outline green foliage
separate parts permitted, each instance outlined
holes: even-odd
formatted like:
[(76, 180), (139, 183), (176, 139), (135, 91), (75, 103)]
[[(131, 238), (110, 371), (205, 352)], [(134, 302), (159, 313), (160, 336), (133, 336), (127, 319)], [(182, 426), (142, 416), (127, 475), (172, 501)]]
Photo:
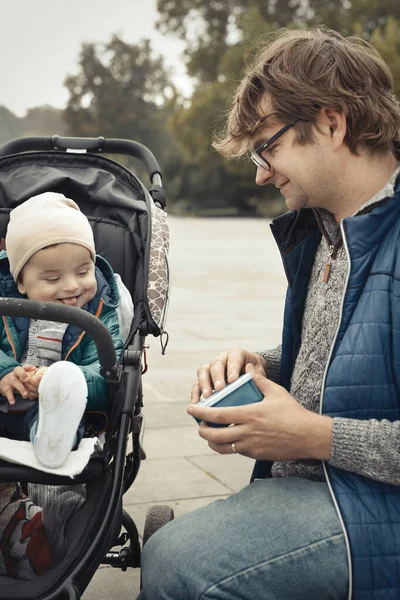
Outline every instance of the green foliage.
[[(357, 35), (371, 41), (389, 64), (393, 73), (396, 93), (400, 95), (400, 1), (392, 0), (225, 0), (158, 0), (157, 4), (160, 15), (158, 26), (165, 34), (175, 35), (186, 41), (186, 59), (189, 73), (197, 83), (189, 105), (178, 108), (170, 124), (171, 130), (182, 145), (189, 160), (185, 163), (189, 173), (186, 179), (185, 191), (195, 205), (203, 208), (205, 204), (218, 202), (219, 206), (230, 206), (233, 212), (238, 211), (272, 213), (284, 208), (284, 202), (278, 200), (271, 186), (259, 188), (253, 183), (254, 171), (252, 165), (245, 161), (228, 161), (214, 152), (211, 146), (213, 135), (224, 123), (225, 115), (231, 103), (233, 94), (243, 75), (246, 61), (264, 44), (266, 36), (280, 27), (310, 27), (321, 23), (346, 35)], [(204, 193), (199, 193), (198, 184)]]
[(51, 136), (55, 134), (64, 135), (66, 131), (66, 127), (63, 118), (63, 111), (49, 106), (42, 106), (29, 109), (24, 117), (18, 117), (4, 106), (0, 106), (0, 145), (18, 137), (35, 136)]
[[(115, 34), (108, 44), (83, 43), (79, 61), (79, 70), (77, 74), (67, 76), (65, 84), (69, 92), (69, 99), (65, 112), (65, 118), (70, 134), (75, 136), (119, 138), (136, 140), (152, 149), (160, 162), (167, 161), (174, 143), (165, 124), (175, 104), (176, 92), (162, 58), (152, 52), (149, 40), (142, 40), (137, 44), (128, 44)], [(132, 161), (120, 160), (130, 165)]]
[(193, 77), (194, 89), (191, 99), (182, 99), (171, 84), (171, 77), (161, 57), (154, 54), (147, 39), (131, 46), (115, 35), (108, 44), (83, 44), (77, 74), (68, 76), (65, 83), (70, 96), (65, 115), (69, 133), (75, 135), (131, 138), (144, 143), (153, 151), (163, 167), (170, 200), (189, 211), (208, 212), (223, 210), (233, 213), (274, 213), (285, 208), (283, 200), (271, 186), (260, 188), (254, 184), (255, 167), (248, 161), (227, 161), (212, 149), (213, 136), (223, 125), (236, 88), (242, 77), (248, 60), (266, 40), (266, 36), (281, 27), (308, 28), (321, 23), (346, 35), (357, 35), (371, 41), (387, 61), (393, 72), (396, 93), (400, 94), (400, 2), (396, 0), (158, 0), (159, 19), (158, 26), (162, 34), (175, 36), (185, 41), (185, 60), (189, 76)]
[(388, 64), (390, 65), (393, 76), (395, 93), (399, 99), (400, 97), (400, 18), (388, 17), (386, 24), (383, 28), (378, 27), (373, 30), (370, 40), (371, 42), (380, 53)]

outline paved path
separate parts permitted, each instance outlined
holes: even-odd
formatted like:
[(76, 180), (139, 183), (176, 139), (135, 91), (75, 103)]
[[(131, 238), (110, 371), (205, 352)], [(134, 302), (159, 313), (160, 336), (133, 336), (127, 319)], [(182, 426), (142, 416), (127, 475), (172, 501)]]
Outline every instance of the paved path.
[[(197, 424), (185, 411), (198, 366), (208, 361), (218, 352), (233, 346), (241, 346), (253, 350), (272, 347), (280, 342), (285, 280), (278, 251), (266, 221), (255, 219), (199, 219), (170, 217), (171, 247), (170, 257), (171, 277), (171, 300), (167, 325), (170, 340), (165, 357), (161, 355), (159, 340), (154, 338), (148, 340), (151, 346), (148, 356), (149, 370), (144, 377), (144, 399), (146, 422), (144, 445), (148, 457), (142, 464), (137, 479), (124, 497), (124, 506), (132, 516), (142, 534), (147, 508), (156, 503), (170, 504), (177, 516), (235, 492), (249, 482), (253, 461), (241, 456), (219, 455), (210, 450), (197, 433)], [(102, 565), (85, 593), (85, 600), (100, 600), (107, 598), (134, 599), (139, 589), (139, 570), (123, 572)]]

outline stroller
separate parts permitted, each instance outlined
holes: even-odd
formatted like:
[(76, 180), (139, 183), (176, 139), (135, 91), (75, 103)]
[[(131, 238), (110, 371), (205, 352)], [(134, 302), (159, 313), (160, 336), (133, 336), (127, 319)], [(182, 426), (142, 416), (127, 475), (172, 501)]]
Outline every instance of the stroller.
[[(131, 517), (123, 510), (122, 497), (134, 481), (145, 453), (141, 444), (142, 409), (143, 405), (141, 376), (145, 369), (145, 339), (147, 335), (159, 336), (163, 354), (169, 337), (164, 328), (168, 301), (168, 229), (165, 210), (165, 198), (160, 167), (148, 148), (134, 141), (118, 139), (64, 138), (55, 136), (19, 138), (0, 146), (0, 239), (5, 239), (10, 210), (31, 197), (49, 191), (60, 193), (74, 200), (88, 218), (93, 230), (97, 253), (105, 258), (123, 281), (133, 300), (134, 314), (120, 362), (118, 362), (110, 333), (100, 321), (85, 311), (67, 305), (0, 297), (0, 316), (25, 317), (57, 321), (77, 326), (91, 336), (96, 345), (103, 377), (108, 381), (110, 411), (102, 451), (90, 459), (84, 470), (73, 479), (0, 460), (0, 482), (20, 482), (23, 491), (31, 485), (85, 485), (86, 499), (82, 506), (67, 522), (65, 531), (66, 549), (64, 558), (53, 568), (32, 580), (19, 580), (0, 575), (0, 600), (29, 599), (80, 598), (101, 563), (121, 568), (140, 567), (141, 548), (137, 529)], [(127, 154), (141, 161), (147, 169), (151, 184), (149, 191), (134, 174), (115, 161), (100, 154)], [(144, 531), (144, 542), (159, 527), (174, 517), (168, 506), (150, 508)], [(131, 436), (132, 448), (128, 453), (128, 441)]]

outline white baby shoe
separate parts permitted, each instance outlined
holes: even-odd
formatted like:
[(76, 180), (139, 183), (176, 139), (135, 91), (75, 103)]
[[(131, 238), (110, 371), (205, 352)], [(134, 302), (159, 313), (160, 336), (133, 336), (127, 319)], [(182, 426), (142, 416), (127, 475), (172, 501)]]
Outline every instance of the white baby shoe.
[(86, 380), (80, 368), (71, 362), (60, 361), (51, 365), (46, 371), (39, 384), (39, 412), (38, 425), (34, 445), (35, 456), (42, 465), (49, 468), (56, 468), (62, 466), (66, 461), (73, 447), (79, 425), (86, 407), (88, 391)]

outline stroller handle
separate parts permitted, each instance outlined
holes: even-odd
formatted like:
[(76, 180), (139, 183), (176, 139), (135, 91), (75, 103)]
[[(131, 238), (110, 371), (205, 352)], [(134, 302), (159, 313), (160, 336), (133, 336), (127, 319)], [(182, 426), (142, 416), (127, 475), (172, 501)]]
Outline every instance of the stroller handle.
[(31, 300), (0, 297), (0, 316), (23, 317), (46, 320), (51, 320), (74, 325), (87, 332), (92, 338), (96, 346), (101, 367), (101, 373), (105, 379), (114, 381), (116, 376), (119, 372), (119, 368), (113, 341), (110, 333), (107, 328), (98, 318), (84, 310), (65, 305)]
[(93, 153), (109, 153), (126, 155), (131, 156), (141, 161), (146, 167), (151, 183), (155, 183), (161, 185), (159, 178), (162, 179), (162, 172), (158, 162), (154, 155), (147, 147), (140, 143), (127, 139), (111, 138), (107, 139), (103, 137), (93, 138), (67, 137), (61, 137), (57, 135), (49, 137), (24, 137), (11, 140), (0, 147), (0, 157), (22, 152), (37, 151), (65, 151), (69, 150), (86, 151)]

